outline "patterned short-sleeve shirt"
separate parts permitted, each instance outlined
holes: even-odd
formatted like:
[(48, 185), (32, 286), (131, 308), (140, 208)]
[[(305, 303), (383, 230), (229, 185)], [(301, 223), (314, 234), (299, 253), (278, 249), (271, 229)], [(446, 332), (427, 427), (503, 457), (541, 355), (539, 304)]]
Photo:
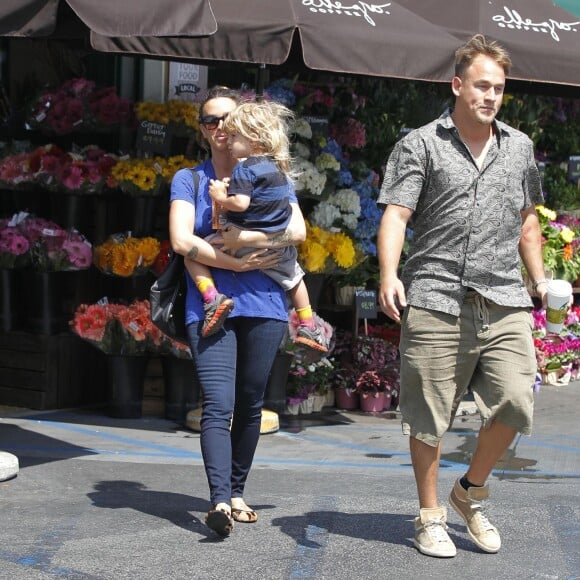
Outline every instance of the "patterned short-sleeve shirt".
[(489, 300), (503, 306), (532, 307), (531, 299), (522, 282), (521, 265), (518, 249), (522, 228), (521, 210), (543, 202), (540, 178), (534, 158), (532, 142), (526, 135), (499, 121), (494, 121), (494, 137), (480, 171), (455, 127), (449, 110), (434, 122), (413, 131), (396, 144), (387, 164), (385, 176), (377, 202), (382, 207), (393, 203), (414, 210), (411, 224), (413, 235), (402, 276), (409, 304), (458, 316), (468, 287), (472, 288)]

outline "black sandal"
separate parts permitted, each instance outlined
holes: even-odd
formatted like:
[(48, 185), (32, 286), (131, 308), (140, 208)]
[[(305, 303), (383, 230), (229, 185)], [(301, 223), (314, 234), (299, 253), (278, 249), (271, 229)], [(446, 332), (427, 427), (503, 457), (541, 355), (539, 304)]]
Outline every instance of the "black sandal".
[(220, 536), (225, 537), (229, 536), (234, 527), (234, 521), (229, 513), (223, 508), (218, 508), (216, 504), (207, 514), (205, 520), (206, 525)]

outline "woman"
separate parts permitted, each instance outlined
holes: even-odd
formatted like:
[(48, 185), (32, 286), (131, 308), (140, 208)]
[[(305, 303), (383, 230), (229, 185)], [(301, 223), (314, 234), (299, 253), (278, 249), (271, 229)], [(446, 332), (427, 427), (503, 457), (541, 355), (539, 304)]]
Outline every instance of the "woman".
[[(223, 292), (234, 299), (235, 306), (219, 332), (209, 337), (202, 338), (204, 310), (200, 294), (189, 276), (187, 282), (186, 322), (197, 375), (203, 395), (201, 426), (201, 448), (210, 490), (211, 508), (206, 517), (206, 524), (221, 536), (230, 535), (234, 521), (249, 523), (257, 521), (257, 514), (243, 500), (244, 489), (260, 433), (262, 404), (269, 373), (278, 349), (287, 329), (287, 305), (284, 289), (260, 271), (274, 266), (278, 260), (276, 252), (260, 249), (239, 258), (228, 255), (202, 239), (212, 232), (212, 203), (208, 192), (210, 181), (229, 177), (236, 162), (228, 150), (228, 136), (223, 130), (223, 119), (239, 104), (237, 92), (221, 87), (210, 90), (200, 109), (200, 126), (202, 135), (209, 145), (211, 157), (193, 170), (199, 174), (199, 184), (195, 186), (192, 170), (182, 170), (176, 173), (172, 183), (169, 222), (171, 243), (174, 250), (186, 258), (210, 266), (217, 285)], [(247, 244), (254, 247), (273, 248), (301, 242), (305, 237), (305, 224), (294, 197), (292, 220), (285, 234), (274, 236), (258, 232), (226, 232), (226, 243), (232, 250)]]

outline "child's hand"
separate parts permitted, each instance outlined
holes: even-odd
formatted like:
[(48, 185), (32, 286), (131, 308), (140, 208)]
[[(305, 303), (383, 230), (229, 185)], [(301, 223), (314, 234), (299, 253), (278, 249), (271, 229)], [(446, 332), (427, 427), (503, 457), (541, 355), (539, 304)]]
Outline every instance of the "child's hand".
[(223, 203), (227, 198), (227, 189), (229, 185), (229, 178), (225, 178), (224, 180), (211, 179), (210, 181), (209, 194), (212, 199), (217, 202)]

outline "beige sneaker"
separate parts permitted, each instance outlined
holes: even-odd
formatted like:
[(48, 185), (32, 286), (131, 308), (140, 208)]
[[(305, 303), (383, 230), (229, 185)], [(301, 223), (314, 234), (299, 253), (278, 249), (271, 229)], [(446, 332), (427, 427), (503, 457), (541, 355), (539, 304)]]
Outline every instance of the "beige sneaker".
[(426, 555), (443, 558), (454, 557), (456, 554), (456, 548), (447, 533), (447, 526), (446, 524), (447, 514), (445, 506), (437, 508), (426, 508), (420, 509), (420, 516), (415, 519), (415, 532), (414, 545), (420, 552)]
[(477, 487), (471, 487), (466, 491), (457, 479), (449, 499), (451, 505), (462, 518), (466, 522), (469, 535), (475, 544), (482, 550), (489, 553), (494, 553), (498, 552), (501, 546), (501, 540), (497, 528), (490, 523), (482, 508), (482, 501), (488, 498), (489, 494), (489, 486)]

